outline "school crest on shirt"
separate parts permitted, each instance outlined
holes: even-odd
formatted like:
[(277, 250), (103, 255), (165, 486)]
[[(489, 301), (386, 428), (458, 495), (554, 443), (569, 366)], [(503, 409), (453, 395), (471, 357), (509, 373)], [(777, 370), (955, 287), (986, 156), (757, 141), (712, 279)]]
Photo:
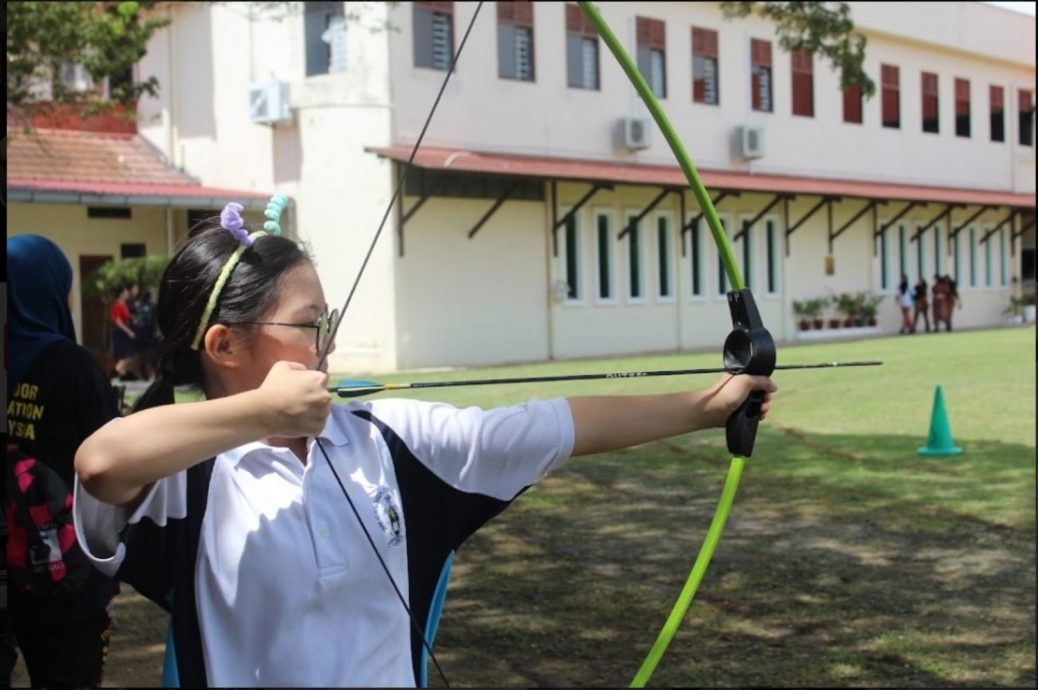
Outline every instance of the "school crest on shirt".
[(401, 512), (391, 491), (386, 487), (379, 487), (372, 498), (375, 517), (377, 522), (388, 538), (388, 546), (393, 547), (399, 545), (402, 541), (402, 519)]

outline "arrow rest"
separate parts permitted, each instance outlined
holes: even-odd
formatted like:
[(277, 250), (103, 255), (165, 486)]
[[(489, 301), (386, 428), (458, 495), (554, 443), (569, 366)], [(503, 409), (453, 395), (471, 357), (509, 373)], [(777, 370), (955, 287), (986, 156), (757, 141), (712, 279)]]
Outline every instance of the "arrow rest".
[[(776, 351), (774, 340), (763, 324), (750, 288), (727, 292), (733, 328), (726, 340), (723, 349), (724, 368), (730, 373), (770, 376), (775, 369)], [(763, 391), (754, 391), (726, 420), (726, 437), (728, 449), (732, 454), (747, 457), (751, 456), (757, 432), (764, 395)]]

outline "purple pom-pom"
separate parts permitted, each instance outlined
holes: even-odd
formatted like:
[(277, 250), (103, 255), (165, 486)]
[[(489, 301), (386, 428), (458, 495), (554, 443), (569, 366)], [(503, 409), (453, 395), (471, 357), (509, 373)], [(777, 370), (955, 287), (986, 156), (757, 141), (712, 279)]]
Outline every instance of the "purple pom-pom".
[(220, 217), (221, 226), (229, 231), (238, 241), (238, 242), (247, 246), (251, 246), (253, 242), (244, 226), (244, 222), (240, 214), (244, 207), (240, 204), (235, 202), (229, 202), (221, 212)]

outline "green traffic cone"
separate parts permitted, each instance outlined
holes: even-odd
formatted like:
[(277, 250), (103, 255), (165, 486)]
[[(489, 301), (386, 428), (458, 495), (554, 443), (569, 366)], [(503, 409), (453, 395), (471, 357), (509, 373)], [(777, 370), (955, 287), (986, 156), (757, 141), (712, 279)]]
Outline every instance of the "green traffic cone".
[(917, 454), (927, 456), (942, 456), (957, 455), (963, 452), (962, 448), (955, 446), (953, 441), (944, 401), (942, 387), (936, 386), (928, 440), (926, 446), (918, 449)]

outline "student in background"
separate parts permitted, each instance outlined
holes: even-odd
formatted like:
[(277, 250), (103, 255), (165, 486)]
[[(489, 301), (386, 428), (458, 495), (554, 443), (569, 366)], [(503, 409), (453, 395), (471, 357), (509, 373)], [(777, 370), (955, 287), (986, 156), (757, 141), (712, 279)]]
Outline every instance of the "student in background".
[(34, 235), (21, 235), (8, 239), (8, 439), (4, 481), (7, 532), (8, 614), (33, 686), (100, 686), (111, 626), (110, 605), (118, 585), (91, 565), (75, 537), (72, 515), (75, 452), (84, 439), (118, 415), (114, 391), (93, 355), (76, 343), (70, 307), (72, 271), (69, 261), (53, 241)]

